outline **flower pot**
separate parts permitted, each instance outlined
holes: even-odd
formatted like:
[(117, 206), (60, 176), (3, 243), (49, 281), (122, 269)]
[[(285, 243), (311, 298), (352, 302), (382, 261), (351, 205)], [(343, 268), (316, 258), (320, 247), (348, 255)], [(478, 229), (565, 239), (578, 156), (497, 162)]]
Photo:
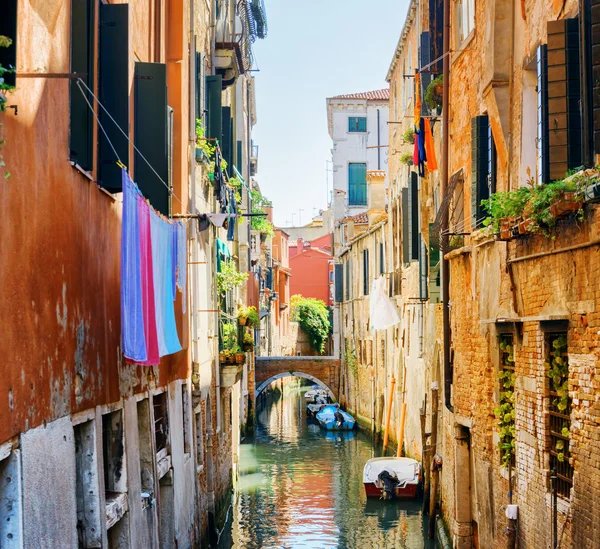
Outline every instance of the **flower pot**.
[(582, 206), (582, 201), (575, 192), (565, 191), (554, 201), (550, 207), (550, 212), (555, 219), (565, 217), (579, 210)]
[(245, 361), (245, 354), (243, 353), (236, 353), (235, 356), (235, 363), (238, 364), (243, 364)]
[(245, 326), (247, 322), (247, 318), (245, 317), (238, 317), (238, 321), (239, 325), (244, 326)]
[(506, 218), (501, 220), (500, 221), (500, 232), (499, 239), (504, 241), (512, 239), (512, 230), (513, 224), (512, 219)]
[(524, 235), (529, 234), (533, 232), (534, 222), (535, 221), (531, 218), (520, 218), (520, 220), (518, 224), (518, 231), (520, 235)]
[(221, 352), (220, 354), (219, 352), (219, 362), (222, 363), (226, 363), (227, 359), (227, 355), (226, 354)]
[(253, 345), (244, 345), (243, 348), (244, 351), (247, 352), (252, 352), (253, 348)]
[(227, 359), (226, 363), (229, 364), (236, 364), (236, 357), (235, 355), (231, 355), (227, 357)]

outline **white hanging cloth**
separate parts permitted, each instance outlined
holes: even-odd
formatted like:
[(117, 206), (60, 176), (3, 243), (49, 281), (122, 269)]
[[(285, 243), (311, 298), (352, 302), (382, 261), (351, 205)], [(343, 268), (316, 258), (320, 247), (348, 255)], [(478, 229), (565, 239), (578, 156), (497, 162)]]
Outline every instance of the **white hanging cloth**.
[(370, 297), (370, 330), (376, 330), (385, 329), (400, 322), (400, 318), (395, 305), (389, 298), (386, 291), (385, 277), (381, 276), (374, 280), (372, 285), (372, 289)]

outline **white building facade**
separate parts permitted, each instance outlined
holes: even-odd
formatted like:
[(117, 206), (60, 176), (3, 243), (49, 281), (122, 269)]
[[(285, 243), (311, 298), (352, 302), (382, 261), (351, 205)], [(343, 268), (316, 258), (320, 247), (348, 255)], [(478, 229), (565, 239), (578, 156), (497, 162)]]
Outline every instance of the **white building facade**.
[(344, 212), (337, 211), (335, 221), (339, 221), (343, 217), (360, 214), (368, 209), (368, 188), (365, 174), (370, 170), (381, 170), (387, 173), (388, 153), (389, 88), (369, 92), (335, 96), (327, 99), (328, 125), (329, 134), (333, 141), (332, 155), (333, 167), (333, 182), (334, 196), (344, 193), (345, 205)]

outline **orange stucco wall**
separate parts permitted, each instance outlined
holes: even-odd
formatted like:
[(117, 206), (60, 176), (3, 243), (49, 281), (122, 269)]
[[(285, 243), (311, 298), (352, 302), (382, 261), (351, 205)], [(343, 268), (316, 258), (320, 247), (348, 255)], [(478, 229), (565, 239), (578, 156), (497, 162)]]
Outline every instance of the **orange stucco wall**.
[[(186, 377), (188, 369), (187, 350), (164, 360), (159, 368), (145, 368), (125, 365), (120, 348), (120, 263), (121, 195), (110, 196), (69, 164), (69, 80), (65, 78), (17, 78), (17, 89), (9, 95), (9, 104), (18, 104), (18, 116), (10, 110), (0, 116), (2, 138), (7, 141), (1, 152), (12, 177), (0, 182), (0, 314), (2, 362), (0, 380), (0, 442), (36, 425), (100, 404), (114, 402), (152, 382), (162, 385), (173, 379)], [(69, 3), (56, 0), (33, 3), (18, 3), (17, 73), (69, 73)], [(186, 206), (187, 170), (187, 90), (181, 84), (181, 68), (169, 59), (168, 78), (170, 99), (175, 110), (175, 191)], [(130, 58), (149, 62), (154, 40), (153, 13), (139, 2), (132, 2), (130, 13)], [(186, 40), (183, 30), (187, 24), (182, 10), (173, 9), (162, 19), (169, 22), (170, 40), (174, 45)], [(176, 303), (178, 330), (183, 345), (187, 347), (187, 318), (181, 312), (181, 294)]]
[(323, 300), (326, 304), (330, 305), (329, 284), (329, 273), (331, 268), (328, 262), (332, 260), (332, 256), (319, 250), (307, 249), (302, 253), (295, 256), (290, 259), (290, 267), (292, 270), (292, 275), (290, 281), (290, 295), (302, 294), (305, 297), (312, 297)]

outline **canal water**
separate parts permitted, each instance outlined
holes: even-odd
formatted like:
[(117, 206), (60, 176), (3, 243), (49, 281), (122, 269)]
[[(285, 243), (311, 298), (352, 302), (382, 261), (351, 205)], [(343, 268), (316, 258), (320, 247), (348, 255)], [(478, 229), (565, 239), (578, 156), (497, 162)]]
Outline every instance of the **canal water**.
[(401, 548), (414, 549), (432, 549), (436, 546), (427, 540), (427, 519), (421, 514), (421, 501), (387, 502), (366, 499), (362, 482), (363, 465), (376, 454), (369, 437), (360, 432), (342, 433), (324, 433), (317, 424), (307, 423), (304, 396), (307, 387), (297, 387), (278, 397), (264, 399), (257, 411), (255, 438), (241, 445), (240, 467), (241, 471), (236, 498), (230, 510), (230, 519), (220, 538), (219, 549), (290, 549), (294, 548), (381, 549)]

